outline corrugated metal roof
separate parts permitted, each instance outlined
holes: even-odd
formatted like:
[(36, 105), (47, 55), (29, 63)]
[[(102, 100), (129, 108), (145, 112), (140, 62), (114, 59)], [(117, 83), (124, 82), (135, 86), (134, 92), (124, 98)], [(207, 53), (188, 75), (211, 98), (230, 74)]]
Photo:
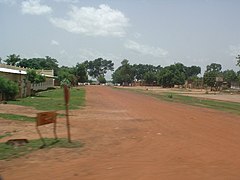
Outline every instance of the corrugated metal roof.
[(0, 68), (0, 72), (3, 72), (17, 74), (23, 74), (23, 75), (27, 74), (27, 72), (22, 70), (18, 70), (5, 68)]
[[(27, 72), (23, 70), (19, 70), (4, 68), (0, 68), (0, 72), (11, 73), (15, 74), (19, 74), (26, 75), (27, 73)], [(46, 77), (55, 78), (55, 76), (49, 75), (47, 75), (42, 73), (40, 74)]]

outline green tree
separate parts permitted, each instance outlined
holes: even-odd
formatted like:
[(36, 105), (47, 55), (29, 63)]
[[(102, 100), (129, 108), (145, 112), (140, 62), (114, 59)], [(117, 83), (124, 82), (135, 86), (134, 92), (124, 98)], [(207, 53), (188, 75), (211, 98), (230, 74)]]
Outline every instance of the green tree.
[(98, 83), (105, 84), (107, 82), (104, 76), (100, 75), (102, 76), (99, 76), (97, 80), (100, 82)]
[(20, 55), (12, 54), (6, 57), (8, 58), (3, 61), (8, 65), (12, 65), (13, 66), (17, 64), (17, 62), (19, 62), (21, 60)]
[(156, 72), (148, 71), (150, 72), (146, 72), (144, 75), (144, 82), (148, 85), (152, 85), (157, 82), (157, 77)]
[(25, 67), (35, 69), (39, 69), (52, 70), (53, 68), (54, 72), (54, 75), (57, 75), (58, 73), (59, 68), (58, 65), (58, 61), (55, 59), (48, 56), (44, 57), (46, 58), (38, 58), (22, 59), (17, 64), (17, 66)]
[(227, 82), (228, 87), (231, 87), (231, 83), (237, 81), (238, 77), (236, 72), (233, 70), (225, 70), (223, 73), (224, 81)]
[(58, 74), (58, 79), (60, 83), (63, 81), (64, 81), (68, 80), (69, 84), (73, 85), (74, 87), (77, 83), (77, 78), (75, 74), (76, 68), (74, 67), (70, 68), (70, 67), (63, 66), (59, 69)]
[(44, 76), (40, 74), (36, 74), (38, 73), (34, 70), (27, 70), (27, 75), (26, 76), (27, 80), (31, 82), (32, 83), (36, 83), (37, 84), (43, 82), (45, 82), (46, 79), (45, 76)]
[(186, 67), (186, 78), (188, 79), (196, 76), (201, 73), (201, 67), (197, 66), (193, 66), (189, 67)]
[(2, 99), (5, 100), (14, 100), (19, 91), (18, 86), (18, 84), (13, 81), (5, 79), (6, 78), (0, 77), (0, 94), (2, 95)]
[(75, 72), (77, 79), (78, 82), (83, 83), (88, 81), (87, 66), (87, 62), (83, 62), (85, 63), (77, 63), (75, 70)]
[(156, 72), (162, 69), (161, 66), (155, 66), (147, 64), (134, 64), (133, 66), (132, 64), (132, 69), (134, 70), (132, 70), (134, 74), (134, 79), (143, 81), (144, 79), (145, 74), (149, 72)]
[(236, 65), (240, 67), (240, 56), (239, 54), (236, 58), (237, 60), (237, 64)]
[(213, 63), (209, 64), (211, 65), (207, 65), (206, 70), (206, 72), (221, 72), (222, 68), (221, 64)]
[(157, 78), (158, 80), (158, 84), (164, 87), (173, 87), (175, 85), (183, 85), (185, 82), (187, 76), (186, 73), (186, 68), (183, 64), (179, 63), (177, 63), (163, 68), (162, 70), (158, 72)]
[(134, 78), (134, 72), (132, 67), (129, 63), (128, 60), (124, 59), (121, 63), (121, 66), (112, 74), (112, 78), (114, 83), (119, 83), (123, 85), (126, 85), (133, 82)]
[(158, 84), (164, 87), (173, 87), (174, 85), (173, 79), (174, 77), (174, 72), (171, 71), (169, 67), (164, 67), (158, 74), (157, 80), (158, 78)]
[(203, 77), (204, 83), (205, 85), (206, 83), (206, 85), (211, 87), (211, 92), (213, 89), (213, 87), (219, 88), (218, 87), (216, 80), (216, 76), (217, 77), (221, 76), (221, 71), (222, 67), (221, 64), (213, 63), (209, 65), (208, 64), (206, 70)]
[(107, 60), (102, 58), (98, 58), (93, 61), (85, 61), (85, 63), (87, 66), (89, 76), (90, 76), (97, 79), (100, 76), (105, 76), (105, 75), (109, 70), (112, 71), (114, 70), (114, 64), (111, 60)]

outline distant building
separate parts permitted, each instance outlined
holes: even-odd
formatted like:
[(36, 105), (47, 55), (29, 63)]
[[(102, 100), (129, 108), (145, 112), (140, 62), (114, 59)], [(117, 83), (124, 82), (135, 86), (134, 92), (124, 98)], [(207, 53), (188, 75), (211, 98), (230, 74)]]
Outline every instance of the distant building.
[(231, 89), (236, 90), (240, 90), (240, 82), (231, 82)]
[(54, 71), (52, 70), (36, 70), (37, 73), (41, 74), (46, 77), (46, 81), (42, 83), (36, 84), (32, 84), (28, 81), (26, 80), (27, 68), (18, 67), (4, 64), (0, 64), (0, 76), (18, 83), (19, 89), (19, 95), (18, 93), (17, 97), (23, 97), (30, 96), (32, 90), (36, 91), (41, 90), (45, 90), (49, 88), (54, 87)]

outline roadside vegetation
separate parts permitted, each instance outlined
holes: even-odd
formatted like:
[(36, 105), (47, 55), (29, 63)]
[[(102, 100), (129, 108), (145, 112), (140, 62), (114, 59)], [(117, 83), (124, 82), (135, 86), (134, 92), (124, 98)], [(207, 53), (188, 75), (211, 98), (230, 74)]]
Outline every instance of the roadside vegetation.
[[(55, 89), (46, 91), (38, 92), (36, 96), (18, 99), (15, 101), (8, 101), (8, 104), (12, 104), (24, 106), (30, 106), (38, 110), (44, 110), (48, 111), (59, 110), (64, 110), (65, 108), (64, 96), (62, 87), (58, 89)], [(70, 96), (69, 109), (77, 109), (84, 105), (85, 103), (85, 89), (83, 88), (71, 88), (70, 91)]]
[(8, 136), (11, 136), (11, 133), (9, 132), (7, 132), (3, 134), (0, 134), (0, 139), (4, 138)]
[(0, 113), (0, 118), (11, 120), (25, 121), (30, 122), (35, 122), (35, 118), (21, 115), (12, 114)]
[(183, 94), (179, 94), (176, 92), (153, 92), (144, 90), (134, 89), (127, 89), (127, 90), (143, 94), (151, 96), (159, 99), (162, 100), (175, 103), (181, 103), (196, 106), (200, 107), (204, 107), (214, 109), (231, 113), (235, 114), (240, 115), (240, 110), (239, 112), (240, 106), (240, 104), (235, 102), (228, 102), (224, 101), (214, 100), (207, 99), (194, 97), (182, 95)]
[[(65, 103), (64, 98), (63, 89), (54, 89), (52, 90), (51, 90), (39, 92), (35, 96), (24, 98), (20, 98), (16, 100), (12, 101), (8, 101), (8, 104), (12, 104), (24, 106), (29, 106), (34, 108), (38, 110), (48, 111), (52, 111), (65, 110)], [(84, 106), (85, 104), (85, 89), (83, 88), (71, 88), (70, 90), (70, 94), (69, 109), (78, 109)], [(0, 113), (0, 118), (11, 120), (25, 121), (28, 122), (35, 122), (35, 118), (34, 117), (24, 116), (25, 115), (12, 114)], [(62, 114), (57, 115), (62, 117)]]
[(17, 94), (19, 90), (18, 89), (18, 84), (16, 82), (6, 79), (2, 77), (0, 77), (0, 95), (1, 95), (0, 99), (7, 100), (11, 100), (15, 99), (15, 97)]
[[(26, 144), (21, 146), (16, 146), (8, 145), (5, 143), (0, 143), (0, 160), (8, 160), (22, 156), (32, 152), (38, 150), (42, 148), (42, 143), (41, 139), (36, 139), (34, 140), (30, 140), (29, 143)], [(66, 139), (60, 139), (56, 140), (51, 138), (45, 138), (44, 141), (45, 141), (47, 145), (43, 148), (51, 149), (49, 148), (79, 148), (83, 147), (84, 144), (80, 142), (76, 141), (71, 142), (73, 143), (68, 143), (68, 140)]]

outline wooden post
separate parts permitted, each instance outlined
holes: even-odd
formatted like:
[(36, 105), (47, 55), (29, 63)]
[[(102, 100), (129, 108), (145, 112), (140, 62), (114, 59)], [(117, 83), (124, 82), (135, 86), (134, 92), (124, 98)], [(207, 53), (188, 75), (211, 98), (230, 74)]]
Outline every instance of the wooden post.
[(64, 84), (64, 95), (66, 110), (66, 118), (67, 130), (68, 138), (68, 142), (71, 143), (71, 139), (70, 128), (69, 113), (69, 97), (70, 97), (69, 93), (69, 89), (66, 84), (65, 86)]

